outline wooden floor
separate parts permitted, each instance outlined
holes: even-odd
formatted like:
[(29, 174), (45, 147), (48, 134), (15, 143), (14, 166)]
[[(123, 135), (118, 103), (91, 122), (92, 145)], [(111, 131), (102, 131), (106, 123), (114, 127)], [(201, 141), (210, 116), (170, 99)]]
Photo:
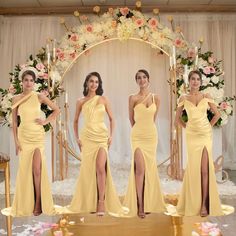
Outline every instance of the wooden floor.
[[(185, 217), (181, 218), (173, 217), (162, 214), (150, 214), (144, 219), (139, 219), (138, 217), (130, 218), (115, 218), (107, 215), (101, 218), (97, 217), (95, 214), (79, 215), (71, 215), (66, 217), (66, 225), (60, 228), (64, 231), (63, 236), (72, 236), (71, 232), (75, 236), (101, 236), (119, 236), (133, 235), (138, 236), (150, 236), (154, 235), (167, 236), (191, 236), (193, 230), (197, 230), (195, 223), (203, 221), (209, 221), (218, 224), (224, 236), (236, 236), (236, 213), (227, 216), (202, 218), (200, 217)], [(31, 233), (27, 234), (21, 233), (26, 231), (28, 227), (33, 227), (40, 222), (59, 223), (62, 216), (49, 216), (41, 215), (37, 217), (24, 217), (14, 218), (11, 223), (9, 219), (1, 214), (0, 215), (0, 235), (8, 235), (1, 232), (7, 231), (7, 224), (12, 231), (12, 235), (26, 236), (24, 235), (36, 236), (36, 234)], [(66, 205), (70, 203), (72, 197), (56, 196), (54, 199), (55, 203), (59, 205)], [(226, 196), (221, 198), (222, 203), (236, 207), (236, 196)], [(38, 234), (37, 236), (41, 235), (46, 236), (57, 236), (53, 233), (57, 229), (45, 231), (43, 234)], [(5, 207), (5, 202), (4, 195), (0, 195), (0, 208)], [(232, 178), (236, 184), (236, 171), (234, 171)], [(10, 232), (8, 236), (11, 236)]]
[[(137, 217), (131, 218), (117, 218), (109, 216), (97, 217), (94, 213), (93, 215), (77, 215), (71, 216), (67, 218), (67, 226), (62, 228), (65, 236), (69, 232), (76, 236), (102, 236), (106, 235), (113, 236), (142, 236), (146, 235), (155, 236), (190, 236), (192, 231), (196, 228), (195, 223), (203, 221), (203, 218), (199, 217), (191, 217), (187, 218), (167, 216), (163, 214), (153, 214), (147, 215), (146, 219), (141, 219)], [(55, 230), (52, 230), (45, 235), (53, 236)], [(83, 223), (81, 219), (85, 221)]]

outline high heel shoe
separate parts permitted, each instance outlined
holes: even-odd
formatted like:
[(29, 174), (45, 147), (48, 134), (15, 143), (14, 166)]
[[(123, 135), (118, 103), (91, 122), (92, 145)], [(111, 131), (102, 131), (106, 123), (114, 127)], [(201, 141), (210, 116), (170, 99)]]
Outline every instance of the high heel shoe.
[[(104, 200), (98, 200), (97, 210), (97, 214), (96, 212), (97, 216), (104, 216), (105, 215), (105, 211)], [(102, 208), (101, 206), (102, 204)], [(100, 210), (101, 209), (103, 210)]]
[(137, 214), (139, 218), (143, 218), (142, 219), (146, 217), (146, 216), (145, 212), (138, 212), (138, 214)]
[(38, 216), (42, 214), (42, 210), (40, 209), (38, 210), (34, 210), (33, 213), (34, 216)]
[(200, 214), (201, 217), (207, 217), (209, 214), (206, 208), (202, 208), (204, 209), (201, 209)]

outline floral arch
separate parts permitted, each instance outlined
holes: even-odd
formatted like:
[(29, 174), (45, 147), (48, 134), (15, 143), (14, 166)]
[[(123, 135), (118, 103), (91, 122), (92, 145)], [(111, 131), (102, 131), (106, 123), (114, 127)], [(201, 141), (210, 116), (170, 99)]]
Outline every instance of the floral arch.
[[(79, 57), (88, 50), (105, 42), (115, 40), (137, 40), (146, 43), (159, 50), (170, 58), (170, 79), (169, 79), (172, 111), (170, 125), (173, 132), (173, 119), (176, 102), (178, 97), (187, 91), (188, 87), (187, 76), (188, 72), (194, 68), (198, 68), (201, 72), (203, 76), (203, 84), (201, 88), (204, 92), (210, 93), (220, 108), (221, 117), (217, 124), (219, 126), (226, 124), (229, 116), (232, 115), (232, 101), (236, 98), (228, 97), (224, 97), (224, 89), (223, 71), (221, 66), (221, 62), (214, 59), (212, 52), (201, 52), (201, 46), (204, 40), (199, 40), (199, 45), (197, 46), (186, 41), (180, 27), (175, 27), (172, 16), (167, 17), (171, 27), (168, 27), (162, 24), (158, 9), (153, 9), (152, 15), (146, 15), (137, 10), (132, 10), (126, 7), (114, 9), (110, 8), (104, 14), (100, 14), (100, 8), (97, 6), (93, 9), (96, 16), (92, 22), (86, 15), (82, 15), (76, 10), (73, 15), (78, 19), (79, 25), (70, 28), (62, 17), (59, 23), (65, 27), (66, 33), (57, 44), (55, 40), (51, 40), (52, 44), (50, 49), (50, 42), (43, 48), (39, 52), (35, 57), (31, 55), (25, 64), (16, 65), (14, 70), (10, 73), (10, 86), (8, 90), (1, 89), (2, 96), (0, 104), (0, 116), (3, 124), (11, 124), (11, 100), (14, 95), (21, 93), (21, 82), (19, 78), (19, 72), (25, 67), (33, 67), (37, 69), (38, 73), (38, 77), (35, 86), (35, 90), (46, 94), (50, 99), (54, 99), (63, 93), (63, 81), (66, 74), (72, 67)], [(50, 111), (46, 106), (42, 105), (42, 109), (46, 116), (50, 115)], [(171, 140), (175, 139), (175, 135), (171, 132)], [(209, 118), (213, 115), (209, 110)], [(46, 125), (45, 130), (51, 129)], [(185, 115), (182, 119), (186, 119)]]

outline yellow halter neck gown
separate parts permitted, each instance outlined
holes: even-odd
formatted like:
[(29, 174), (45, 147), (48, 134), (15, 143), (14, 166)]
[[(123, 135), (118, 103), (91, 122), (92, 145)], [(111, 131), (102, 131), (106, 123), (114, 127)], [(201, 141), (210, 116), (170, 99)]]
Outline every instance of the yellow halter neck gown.
[(187, 164), (184, 176), (183, 184), (177, 207), (177, 212), (181, 215), (190, 216), (199, 215), (200, 213), (202, 199), (201, 186), (201, 163), (202, 153), (205, 146), (208, 152), (209, 164), (209, 215), (216, 216), (223, 215), (218, 192), (212, 156), (212, 128), (208, 120), (207, 115), (208, 103), (214, 103), (213, 99), (209, 99), (204, 97), (198, 104), (197, 106), (192, 103), (186, 99), (177, 105), (179, 106), (183, 106), (186, 111), (188, 116), (188, 120), (186, 128), (187, 158)]
[(20, 116), (21, 122), (18, 128), (18, 139), (23, 150), (19, 154), (19, 166), (16, 181), (16, 188), (13, 202), (12, 207), (3, 209), (2, 212), (4, 215), (19, 216), (28, 216), (32, 215), (34, 207), (34, 188), (32, 170), (32, 163), (34, 151), (39, 148), (41, 155), (41, 200), (42, 212), (48, 215), (52, 215), (56, 213), (55, 209), (53, 205), (53, 200), (51, 192), (50, 185), (48, 178), (44, 151), (45, 145), (45, 132), (43, 126), (37, 124), (35, 121), (36, 118), (40, 118), (41, 109), (41, 105), (38, 99), (38, 95), (36, 92), (32, 92), (28, 95), (27, 95), (18, 102), (13, 105), (12, 109), (18, 106), (18, 113)]
[(145, 164), (144, 195), (144, 212), (165, 212), (165, 207), (163, 197), (160, 186), (160, 183), (158, 173), (156, 157), (157, 141), (157, 130), (154, 121), (154, 116), (157, 108), (154, 100), (154, 96), (152, 94), (152, 103), (149, 107), (145, 107), (144, 100), (138, 104), (134, 108), (134, 117), (135, 123), (132, 128), (131, 135), (132, 158), (131, 169), (127, 192), (122, 205), (130, 209), (129, 216), (137, 216), (137, 199), (135, 179), (134, 164), (134, 154), (136, 149), (140, 149), (142, 153), (144, 160)]
[(104, 117), (106, 113), (104, 104), (98, 104), (99, 98), (100, 96), (97, 95), (89, 100), (83, 104), (82, 109), (82, 114), (84, 117), (84, 125), (82, 131), (81, 129), (80, 137), (82, 144), (82, 149), (81, 158), (82, 158), (79, 176), (77, 181), (76, 188), (71, 204), (67, 208), (66, 213), (87, 213), (96, 212), (97, 203), (98, 195), (97, 191), (96, 170), (96, 160), (99, 149), (103, 147), (107, 154), (106, 173), (105, 201), (105, 208), (108, 213), (117, 216), (123, 215), (124, 211), (120, 202), (113, 183), (111, 174), (110, 170), (108, 154), (108, 131), (106, 126), (104, 122)]

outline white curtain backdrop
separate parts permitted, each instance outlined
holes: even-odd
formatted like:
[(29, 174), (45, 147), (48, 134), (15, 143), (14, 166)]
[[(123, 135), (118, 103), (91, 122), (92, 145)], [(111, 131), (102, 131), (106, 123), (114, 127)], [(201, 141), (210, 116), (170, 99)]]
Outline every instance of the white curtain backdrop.
[[(75, 147), (74, 139), (72, 129), (72, 125), (76, 102), (77, 98), (82, 96), (82, 86), (85, 76), (92, 71), (97, 71), (101, 74), (104, 84), (105, 96), (107, 96), (111, 102), (116, 124), (116, 128), (110, 157), (111, 161), (120, 164), (128, 164), (130, 159), (130, 148), (129, 139), (130, 127), (128, 119), (128, 95), (137, 92), (137, 87), (135, 83), (134, 76), (136, 71), (141, 68), (145, 68), (150, 72), (151, 80), (151, 91), (158, 94), (161, 98), (161, 106), (157, 122), (159, 138), (158, 151), (158, 162), (160, 162), (168, 157), (169, 153), (169, 93), (167, 81), (168, 77), (168, 59), (146, 44), (134, 41), (121, 42), (116, 41), (103, 44), (91, 50), (87, 55), (83, 55), (74, 66), (70, 72), (66, 75), (65, 86), (69, 94), (70, 116), (70, 132), (69, 137), (71, 144)], [(9, 73), (16, 64), (23, 64), (28, 58), (29, 54), (35, 55), (41, 47), (45, 45), (47, 38), (55, 38), (59, 40), (66, 31), (59, 23), (59, 16), (0, 16), (0, 87), (8, 88), (9, 82)], [(180, 25), (186, 38), (190, 42), (197, 43), (200, 37), (204, 37), (203, 51), (212, 50), (216, 58), (222, 59), (225, 73), (225, 93), (229, 96), (236, 94), (236, 14), (212, 14), (208, 13), (198, 14), (182, 13), (173, 15), (176, 25)], [(236, 164), (236, 116), (234, 115), (223, 129), (223, 154), (226, 160), (225, 166), (233, 168)], [(9, 144), (6, 140), (6, 129), (0, 128), (0, 150), (9, 151)], [(66, 22), (71, 26), (79, 23), (75, 17), (71, 16), (65, 16)], [(161, 14), (161, 23), (168, 24), (166, 18), (168, 14)], [(236, 103), (233, 110), (236, 115)]]

